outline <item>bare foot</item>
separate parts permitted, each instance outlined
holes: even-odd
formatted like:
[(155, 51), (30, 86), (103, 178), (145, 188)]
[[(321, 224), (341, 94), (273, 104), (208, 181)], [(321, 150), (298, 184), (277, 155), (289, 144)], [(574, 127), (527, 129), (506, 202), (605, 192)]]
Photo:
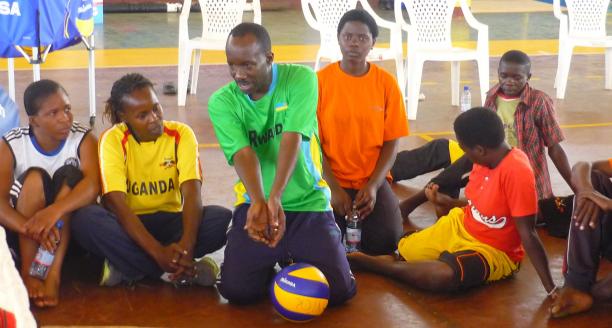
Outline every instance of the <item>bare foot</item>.
[(43, 299), (43, 305), (38, 305), (40, 306), (49, 307), (53, 307), (58, 305), (59, 299), (59, 295), (60, 281), (59, 277), (49, 275), (44, 282), (44, 287), (42, 301)]
[(589, 294), (571, 287), (566, 286), (561, 289), (558, 294), (551, 307), (550, 311), (553, 318), (558, 318), (587, 311), (592, 307), (593, 301), (593, 297)]
[(44, 306), (44, 282), (38, 279), (31, 276), (27, 273), (22, 274), (22, 278), (28, 292), (29, 298), (31, 298), (34, 304), (40, 307)]

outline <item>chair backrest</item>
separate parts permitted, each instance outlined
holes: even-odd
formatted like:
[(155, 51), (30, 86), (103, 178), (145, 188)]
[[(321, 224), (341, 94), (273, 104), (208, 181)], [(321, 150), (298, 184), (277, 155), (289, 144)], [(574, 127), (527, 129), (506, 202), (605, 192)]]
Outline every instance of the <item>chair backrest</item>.
[(606, 17), (610, 0), (565, 0), (568, 11), (569, 21), (569, 33), (571, 36), (602, 37), (606, 35)]
[(451, 46), (451, 28), (452, 16), (456, 0), (400, 0), (406, 8), (413, 31), (417, 35), (409, 35), (409, 42), (414, 42), (418, 43), (417, 47), (424, 48), (447, 48)]
[(242, 22), (243, 12), (245, 8), (246, 0), (198, 0), (201, 9), (203, 26), (202, 32), (202, 36), (209, 40), (221, 40), (225, 41), (231, 29)]
[(312, 14), (314, 14), (315, 26), (312, 27), (319, 30), (321, 38), (321, 47), (326, 48), (338, 48), (337, 29), (339, 23), (342, 16), (348, 11), (356, 8), (358, 0), (302, 0), (302, 8), (306, 19), (310, 24), (311, 13), (306, 10), (312, 10)]

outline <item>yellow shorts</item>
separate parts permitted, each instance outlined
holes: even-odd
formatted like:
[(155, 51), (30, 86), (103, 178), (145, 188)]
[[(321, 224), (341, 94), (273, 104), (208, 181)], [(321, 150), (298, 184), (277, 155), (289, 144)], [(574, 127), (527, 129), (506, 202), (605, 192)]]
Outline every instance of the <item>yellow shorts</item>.
[(450, 138), (448, 143), (449, 153), (450, 162), (451, 164), (464, 155), (464, 151), (462, 150), (457, 142), (451, 139)]
[(447, 215), (442, 217), (432, 226), (403, 238), (398, 242), (398, 250), (401, 256), (408, 262), (413, 262), (433, 260), (437, 260), (442, 252), (447, 251), (450, 253), (467, 250), (472, 250), (481, 254), (486, 260), (490, 269), (489, 278), (486, 280), (490, 282), (505, 278), (511, 275), (519, 269), (520, 262), (515, 262), (510, 259), (506, 253), (493, 247), (479, 241), (470, 235), (465, 229), (463, 225), (464, 215), (463, 209), (459, 208), (454, 208)]

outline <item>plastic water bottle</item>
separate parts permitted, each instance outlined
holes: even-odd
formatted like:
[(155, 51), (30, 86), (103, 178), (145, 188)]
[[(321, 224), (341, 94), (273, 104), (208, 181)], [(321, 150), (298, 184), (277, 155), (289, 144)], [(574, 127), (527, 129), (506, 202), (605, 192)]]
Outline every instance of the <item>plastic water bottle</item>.
[(471, 109), (471, 94), (469, 86), (465, 85), (463, 91), (461, 95), (460, 104), (461, 113), (462, 112), (464, 112), (470, 109)]
[(354, 252), (359, 250), (360, 246), (361, 238), (361, 224), (359, 218), (359, 214), (357, 210), (353, 209), (352, 213), (348, 216), (347, 220), (346, 235), (346, 248), (348, 253)]
[[(53, 262), (55, 257), (54, 251), (49, 251), (45, 249), (42, 245), (40, 245), (33, 261), (30, 268), (29, 274), (34, 277), (44, 280), (46, 279), (49, 269)], [(55, 225), (58, 230), (63, 227), (63, 220), (58, 220)], [(59, 243), (58, 239), (55, 244)]]

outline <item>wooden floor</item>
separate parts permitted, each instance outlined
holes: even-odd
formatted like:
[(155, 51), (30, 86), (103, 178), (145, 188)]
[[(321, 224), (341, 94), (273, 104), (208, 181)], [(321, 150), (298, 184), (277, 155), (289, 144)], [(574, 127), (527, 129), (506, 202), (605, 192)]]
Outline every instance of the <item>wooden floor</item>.
[[(519, 273), (513, 278), (461, 294), (432, 294), (374, 275), (357, 272), (358, 295), (344, 306), (329, 309), (309, 326), (326, 327), (590, 327), (612, 327), (612, 304), (599, 304), (588, 313), (561, 320), (551, 320), (548, 316), (549, 301), (530, 262), (525, 260)], [(98, 274), (94, 261), (78, 262), (74, 259), (68, 261), (62, 283), (60, 306), (51, 309), (33, 310), (41, 326), (95, 325), (165, 327), (254, 327), (290, 325), (274, 313), (269, 302), (241, 307), (228, 305), (213, 288), (196, 287), (178, 290), (162, 282), (148, 281), (131, 288), (103, 288), (96, 285)], [(612, 92), (603, 89), (603, 55), (583, 55), (574, 57), (565, 101), (556, 101), (558, 116), (568, 140), (562, 144), (572, 162), (612, 157)], [(207, 113), (206, 102), (211, 92), (230, 80), (226, 66), (204, 66), (200, 74), (200, 85), (197, 96), (188, 96), (187, 109), (177, 109), (175, 96), (159, 96), (165, 110), (165, 118), (187, 122), (193, 127), (201, 145), (201, 157), (205, 178), (203, 197), (205, 204), (218, 204), (231, 207), (233, 201), (231, 187), (236, 177), (234, 171), (225, 162), (216, 142)], [(411, 136), (402, 139), (401, 148), (406, 149), (423, 144), (430, 137), (451, 137), (451, 125), (459, 109), (450, 105), (450, 70), (448, 65), (433, 63), (425, 66), (423, 91), (428, 98), (419, 105), (418, 121), (410, 122)], [(161, 91), (162, 83), (176, 79), (176, 67), (97, 69), (98, 90), (96, 98), (99, 109), (95, 127), (96, 134), (109, 125), (100, 118), (103, 102), (108, 96), (112, 82), (123, 74), (136, 70), (151, 78)], [(52, 70), (44, 73), (44, 77), (62, 81), (70, 95), (78, 120), (87, 122), (87, 70)], [(533, 74), (532, 85), (552, 95), (556, 56), (533, 57)], [(546, 231), (539, 231), (548, 252), (554, 279), (558, 284), (562, 283), (561, 267), (565, 241), (547, 236)], [(462, 84), (470, 84), (474, 91), (474, 105), (479, 104), (475, 65), (465, 63), (462, 67)], [(434, 222), (431, 209), (426, 206), (416, 211), (411, 218), (415, 226), (424, 227)], [(415, 187), (424, 186), (427, 176), (393, 186), (400, 198), (406, 197)], [(553, 187), (557, 195), (566, 195), (570, 191), (551, 165)], [(32, 77), (30, 72), (20, 71), (17, 76), (18, 90), (23, 90)], [(495, 75), (499, 58), (491, 58), (492, 84), (496, 79)], [(612, 273), (612, 266), (605, 262), (604, 272)], [(0, 84), (6, 85), (5, 74), (0, 74)], [(384, 64), (385, 68), (391, 69), (391, 64)], [(23, 102), (18, 94), (18, 103)]]

